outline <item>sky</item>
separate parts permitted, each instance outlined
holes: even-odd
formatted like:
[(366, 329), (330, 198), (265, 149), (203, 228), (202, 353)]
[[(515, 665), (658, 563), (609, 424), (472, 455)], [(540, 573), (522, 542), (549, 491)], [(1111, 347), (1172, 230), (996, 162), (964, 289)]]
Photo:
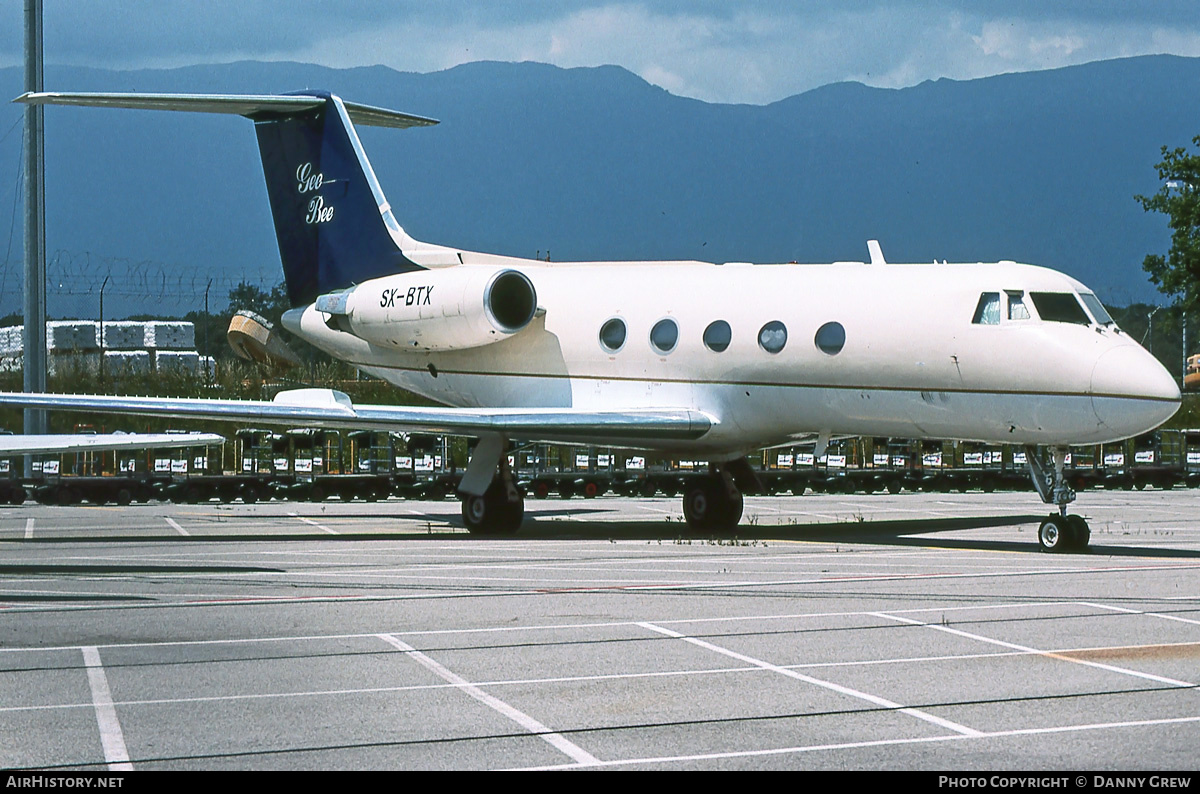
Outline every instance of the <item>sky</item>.
[[(676, 94), (713, 102), (765, 104), (833, 82), (856, 81), (877, 87), (898, 88), (937, 78), (969, 79), (1007, 72), (1037, 70), (1125, 56), (1165, 53), (1200, 57), (1200, 11), (1195, 0), (923, 0), (741, 0), (507, 0), (311, 0), (287, 2), (251, 0), (44, 0), (44, 62), (112, 68), (169, 67), (252, 59), (300, 61), (334, 67), (385, 65), (401, 71), (432, 72), (477, 60), (538, 61), (565, 67), (617, 64)], [(0, 0), (0, 67), (22, 64), (24, 0)]]

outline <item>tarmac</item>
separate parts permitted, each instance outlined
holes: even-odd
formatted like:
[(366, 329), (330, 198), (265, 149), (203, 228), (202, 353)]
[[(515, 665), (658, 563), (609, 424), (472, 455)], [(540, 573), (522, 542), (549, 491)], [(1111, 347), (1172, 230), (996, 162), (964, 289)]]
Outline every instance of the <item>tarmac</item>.
[(0, 765), (11, 770), (279, 769), (859, 769), (976, 771), (1195, 770), (1200, 732), (1200, 520), (1191, 491), (1085, 491), (1074, 508), (1092, 523), (1092, 546), (1083, 554), (1040, 553), (1035, 530), (1046, 511), (1033, 493), (748, 497), (742, 527), (733, 539), (689, 536), (678, 499), (527, 500), (525, 525), (514, 538), (478, 538), (462, 530), (458, 503), (413, 501), (48, 507), (0, 507)]

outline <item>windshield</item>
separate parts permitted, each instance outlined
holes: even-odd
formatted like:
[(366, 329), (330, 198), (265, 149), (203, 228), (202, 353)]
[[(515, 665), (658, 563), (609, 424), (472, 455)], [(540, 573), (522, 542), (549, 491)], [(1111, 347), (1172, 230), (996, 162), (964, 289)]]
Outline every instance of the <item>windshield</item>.
[(1095, 295), (1091, 293), (1080, 293), (1080, 297), (1085, 305), (1099, 325), (1115, 325), (1115, 322)]
[(1035, 292), (1030, 292), (1030, 297), (1041, 319), (1048, 322), (1058, 322), (1090, 325), (1091, 321), (1076, 298), (1075, 293)]

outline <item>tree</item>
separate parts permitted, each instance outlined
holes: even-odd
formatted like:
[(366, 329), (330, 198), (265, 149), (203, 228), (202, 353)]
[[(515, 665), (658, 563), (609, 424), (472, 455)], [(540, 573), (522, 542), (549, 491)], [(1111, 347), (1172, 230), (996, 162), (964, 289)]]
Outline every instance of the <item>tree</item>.
[(258, 286), (247, 282), (241, 282), (229, 292), (228, 314), (232, 315), (240, 310), (251, 310), (278, 325), (283, 312), (291, 307), (287, 296), (285, 284), (276, 284), (269, 293)]
[[(1145, 257), (1143, 267), (1159, 290), (1167, 295), (1181, 297), (1186, 307), (1193, 308), (1200, 304), (1200, 154), (1189, 154), (1183, 147), (1170, 150), (1163, 145), (1161, 162), (1155, 166), (1163, 185), (1154, 196), (1135, 196), (1145, 210), (1167, 214), (1172, 232), (1172, 246), (1167, 256), (1152, 254)], [(1191, 141), (1196, 147), (1200, 147), (1200, 134)]]

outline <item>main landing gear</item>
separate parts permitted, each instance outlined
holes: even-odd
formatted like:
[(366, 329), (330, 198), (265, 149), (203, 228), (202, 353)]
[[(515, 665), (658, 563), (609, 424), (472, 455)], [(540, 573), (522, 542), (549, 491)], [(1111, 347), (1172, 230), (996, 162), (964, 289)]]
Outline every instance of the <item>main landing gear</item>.
[(523, 498), (518, 491), (513, 499), (506, 484), (498, 476), (483, 495), (462, 495), (462, 514), (463, 522), (467, 529), (476, 534), (509, 535), (516, 533), (523, 521), (524, 511)]
[(690, 529), (696, 533), (727, 534), (734, 532), (740, 521), (744, 508), (743, 491), (758, 493), (763, 491), (761, 483), (743, 458), (725, 463), (712, 463), (708, 474), (691, 480), (687, 486), (683, 498), (683, 509), (685, 518)]
[(508, 443), (501, 437), (484, 437), (477, 445), (460, 485), (463, 524), (472, 534), (489, 535), (512, 535), (518, 531), (524, 516), (524, 496), (517, 487), (505, 454)]
[(1051, 449), (1053, 460), (1053, 471), (1048, 467), (1039, 455), (1036, 447), (1025, 446), (1026, 458), (1034, 485), (1043, 502), (1057, 506), (1058, 514), (1052, 513), (1039, 525), (1038, 542), (1043, 551), (1052, 552), (1085, 551), (1090, 541), (1090, 529), (1086, 521), (1079, 515), (1068, 515), (1067, 506), (1074, 500), (1076, 495), (1066, 482), (1064, 476), (1064, 466), (1068, 448), (1055, 446)]

